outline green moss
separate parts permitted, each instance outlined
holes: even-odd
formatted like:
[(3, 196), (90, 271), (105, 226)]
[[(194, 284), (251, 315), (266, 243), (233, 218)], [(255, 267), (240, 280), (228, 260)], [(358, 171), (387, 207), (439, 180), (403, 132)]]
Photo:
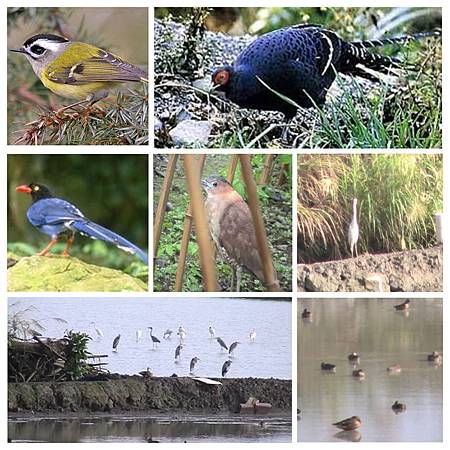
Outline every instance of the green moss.
[(76, 258), (71, 257), (53, 256), (44, 257), (36, 256), (23, 258), (15, 265), (8, 270), (8, 291), (13, 292), (37, 292), (41, 291), (76, 292), (96, 291), (100, 292), (147, 291), (147, 285), (140, 280), (117, 270), (88, 264)]

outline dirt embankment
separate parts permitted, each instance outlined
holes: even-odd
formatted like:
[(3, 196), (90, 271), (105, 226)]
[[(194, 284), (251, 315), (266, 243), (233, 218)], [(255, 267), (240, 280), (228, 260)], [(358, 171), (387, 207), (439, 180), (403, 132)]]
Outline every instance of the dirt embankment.
[(149, 410), (223, 410), (238, 413), (240, 403), (245, 403), (251, 396), (263, 402), (270, 402), (275, 410), (291, 410), (292, 384), (290, 380), (249, 378), (229, 379), (221, 379), (222, 385), (207, 385), (186, 377), (141, 378), (132, 376), (125, 379), (98, 381), (44, 383), (8, 383), (8, 411), (13, 412), (47, 412), (51, 411), (68, 412), (111, 412)]
[(438, 246), (428, 249), (376, 255), (362, 255), (357, 258), (306, 265), (301, 263), (297, 268), (298, 292), (335, 292), (339, 291), (358, 292), (364, 291), (375, 292), (442, 292), (443, 288), (443, 246)]

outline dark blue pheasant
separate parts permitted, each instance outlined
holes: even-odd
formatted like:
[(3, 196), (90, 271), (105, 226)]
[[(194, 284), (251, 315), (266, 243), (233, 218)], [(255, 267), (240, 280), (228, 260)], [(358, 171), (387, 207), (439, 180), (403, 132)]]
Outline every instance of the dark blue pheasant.
[(125, 251), (135, 255), (141, 259), (145, 264), (148, 264), (148, 255), (135, 245), (119, 235), (87, 219), (79, 209), (67, 201), (53, 196), (47, 187), (41, 184), (32, 183), (28, 185), (23, 185), (16, 187), (16, 191), (30, 194), (32, 198), (32, 203), (27, 212), (28, 221), (43, 233), (51, 237), (51, 241), (38, 255), (42, 256), (47, 255), (49, 251), (57, 242), (60, 237), (67, 236), (67, 244), (65, 249), (63, 255), (67, 256), (73, 243), (76, 232), (94, 239), (99, 239), (112, 244)]
[(297, 107), (278, 96), (274, 91), (287, 97), (301, 107), (309, 108), (315, 104), (320, 105), (325, 102), (326, 95), (338, 72), (355, 75), (371, 80), (378, 79), (375, 73), (392, 74), (392, 70), (402, 68), (401, 60), (371, 53), (366, 49), (391, 44), (398, 44), (431, 36), (441, 36), (441, 31), (427, 32), (387, 39), (350, 42), (346, 42), (334, 32), (315, 25), (306, 24), (283, 28), (261, 36), (251, 43), (237, 58), (232, 66), (228, 65), (217, 68), (212, 75), (212, 80), (218, 90), (224, 91), (227, 98), (241, 107), (253, 109), (279, 111), (285, 114), (287, 120), (293, 118), (297, 111)]

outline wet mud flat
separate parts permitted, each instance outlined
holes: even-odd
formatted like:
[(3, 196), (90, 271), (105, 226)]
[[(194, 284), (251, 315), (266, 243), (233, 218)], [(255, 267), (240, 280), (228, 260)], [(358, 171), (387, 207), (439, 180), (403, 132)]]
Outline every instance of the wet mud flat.
[(163, 377), (145, 378), (134, 376), (122, 376), (118, 379), (109, 379), (102, 381), (8, 383), (8, 412), (13, 413), (26, 413), (59, 412), (63, 413), (78, 412), (97, 412), (116, 413), (120, 412), (157, 410), (162, 412), (179, 411), (226, 412), (235, 413), (239, 412), (241, 403), (245, 403), (251, 396), (262, 402), (271, 403), (273, 412), (286, 411), (291, 413), (292, 397), (292, 380), (252, 378), (220, 379), (221, 385), (204, 384), (189, 377)]
[(352, 259), (311, 264), (298, 264), (297, 273), (298, 290), (302, 292), (335, 292), (339, 291), (354, 292), (366, 291), (371, 292), (443, 292), (443, 246), (437, 246), (428, 249), (398, 252), (386, 254), (370, 255), (366, 254)]

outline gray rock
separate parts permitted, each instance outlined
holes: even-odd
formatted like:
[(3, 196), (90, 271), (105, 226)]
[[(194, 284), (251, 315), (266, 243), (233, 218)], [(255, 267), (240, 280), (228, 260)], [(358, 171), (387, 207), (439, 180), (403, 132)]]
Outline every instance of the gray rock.
[(370, 272), (364, 275), (364, 283), (366, 291), (375, 292), (390, 292), (389, 281), (385, 275), (381, 273)]
[(208, 141), (211, 130), (211, 124), (207, 121), (186, 120), (181, 122), (174, 128), (169, 133), (174, 144), (178, 146), (200, 147), (206, 145)]
[(199, 89), (205, 92), (210, 92), (212, 85), (210, 76), (207, 77), (199, 79), (193, 81), (192, 85), (197, 89)]
[(333, 292), (338, 291), (339, 285), (335, 280), (324, 277), (320, 274), (312, 272), (306, 276), (305, 281), (305, 287), (306, 291), (313, 292)]

